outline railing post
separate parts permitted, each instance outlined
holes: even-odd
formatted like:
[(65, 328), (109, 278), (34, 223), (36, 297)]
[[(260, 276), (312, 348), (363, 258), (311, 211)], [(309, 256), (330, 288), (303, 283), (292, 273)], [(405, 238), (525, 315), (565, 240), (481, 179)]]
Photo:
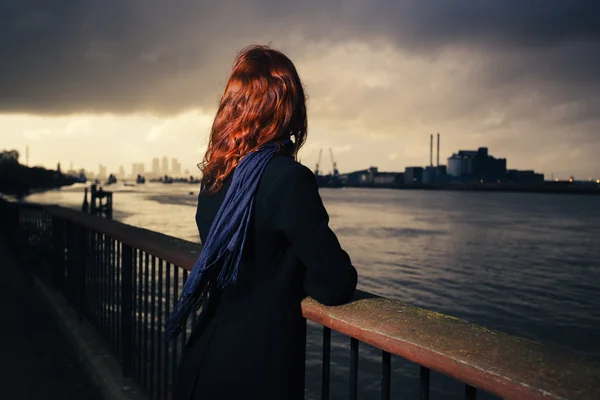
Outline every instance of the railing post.
[(17, 235), (17, 233), (20, 228), (20, 206), (18, 205), (14, 205), (13, 224), (13, 235)]
[(92, 185), (91, 186), (90, 205), (90, 213), (94, 215), (96, 214), (96, 191), (97, 193), (96, 185), (94, 184)]
[(350, 369), (349, 390), (350, 396), (348, 397), (352, 400), (356, 400), (358, 395), (358, 354), (359, 342), (357, 338), (351, 337), (351, 354)]
[(133, 254), (132, 247), (122, 243), (122, 248), (121, 291), (122, 289), (121, 297), (122, 301), (121, 312), (121, 335), (123, 374), (126, 378), (130, 376), (133, 361), (132, 356), (133, 315)]
[(8, 234), (10, 238), (10, 242), (13, 248), (13, 251), (16, 251), (18, 257), (21, 257), (21, 251), (19, 238), (20, 220), (20, 206), (17, 204), (11, 203), (10, 208), (12, 212), (10, 215), (10, 226)]
[(86, 277), (87, 261), (89, 256), (88, 251), (88, 230), (82, 227), (77, 227), (77, 240), (76, 238), (77, 245), (77, 262), (75, 275), (77, 279), (77, 308), (79, 321), (81, 322), (86, 311), (87, 304), (86, 303), (87, 288), (86, 283)]
[(2, 217), (2, 224), (1, 224), (3, 232), (2, 232), (9, 241), (9, 233), (12, 227), (12, 212), (13, 207), (10, 203), (2, 199), (0, 201), (2, 212), (1, 211)]
[(65, 237), (66, 259), (65, 266), (66, 274), (64, 291), (65, 297), (72, 307), (76, 309), (76, 304), (75, 293), (77, 282), (74, 278), (74, 271), (76, 267), (75, 244), (74, 225), (68, 221), (64, 221)]
[(8, 205), (4, 200), (0, 198), (0, 226), (2, 230), (2, 234), (4, 235), (7, 233), (8, 229), (8, 222), (7, 218), (8, 214)]
[(321, 400), (329, 400), (330, 382), (330, 363), (331, 341), (331, 329), (323, 325), (323, 343), (322, 366), (322, 393)]
[(107, 199), (107, 203), (106, 208), (107, 206), (106, 217), (107, 219), (111, 219), (112, 221), (113, 215), (113, 210), (112, 197), (112, 193), (108, 193)]
[(52, 274), (52, 278), (55, 286), (60, 290), (64, 290), (64, 272), (65, 250), (64, 227), (64, 221), (57, 217), (52, 217), (52, 231), (53, 253)]

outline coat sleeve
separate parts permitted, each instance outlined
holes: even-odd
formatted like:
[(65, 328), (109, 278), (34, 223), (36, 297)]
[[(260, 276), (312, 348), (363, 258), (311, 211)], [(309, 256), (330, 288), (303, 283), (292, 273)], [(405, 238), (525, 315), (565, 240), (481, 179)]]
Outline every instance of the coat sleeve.
[(271, 185), (266, 198), (264, 211), (272, 229), (282, 233), (289, 242), (306, 268), (304, 280), (304, 288), (307, 294), (324, 305), (338, 305), (348, 302), (351, 298), (357, 285), (357, 273), (348, 255), (342, 248), (336, 236), (329, 226), (329, 218), (319, 194), (316, 178), (311, 170), (300, 164), (293, 164), (283, 168)]

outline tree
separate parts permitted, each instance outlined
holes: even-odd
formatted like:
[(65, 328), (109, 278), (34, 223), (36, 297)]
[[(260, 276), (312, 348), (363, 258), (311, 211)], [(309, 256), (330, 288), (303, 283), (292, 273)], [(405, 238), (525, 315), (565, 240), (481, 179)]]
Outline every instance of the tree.
[(18, 164), (19, 162), (19, 152), (16, 150), (5, 150), (1, 152), (0, 153), (0, 163), (5, 163)]

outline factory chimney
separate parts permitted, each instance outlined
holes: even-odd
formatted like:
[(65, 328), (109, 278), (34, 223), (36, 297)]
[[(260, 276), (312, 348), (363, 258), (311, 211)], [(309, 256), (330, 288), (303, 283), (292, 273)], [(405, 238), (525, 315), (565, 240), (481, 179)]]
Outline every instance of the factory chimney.
[(430, 137), (430, 166), (433, 166), (432, 158), (433, 146), (433, 134), (431, 134)]
[(437, 133), (437, 165), (439, 168), (439, 161), (440, 145), (440, 135), (441, 134)]

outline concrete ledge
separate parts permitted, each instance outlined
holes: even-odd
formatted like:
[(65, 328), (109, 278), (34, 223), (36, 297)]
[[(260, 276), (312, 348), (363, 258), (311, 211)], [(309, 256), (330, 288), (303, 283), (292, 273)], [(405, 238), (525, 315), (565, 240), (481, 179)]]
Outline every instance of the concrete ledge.
[(64, 298), (32, 273), (32, 278), (42, 297), (50, 306), (61, 329), (73, 345), (88, 374), (101, 390), (102, 397), (108, 400), (148, 400), (139, 387), (130, 379), (123, 377), (121, 366), (108, 350), (92, 326), (86, 321), (80, 322), (76, 313), (66, 302)]

